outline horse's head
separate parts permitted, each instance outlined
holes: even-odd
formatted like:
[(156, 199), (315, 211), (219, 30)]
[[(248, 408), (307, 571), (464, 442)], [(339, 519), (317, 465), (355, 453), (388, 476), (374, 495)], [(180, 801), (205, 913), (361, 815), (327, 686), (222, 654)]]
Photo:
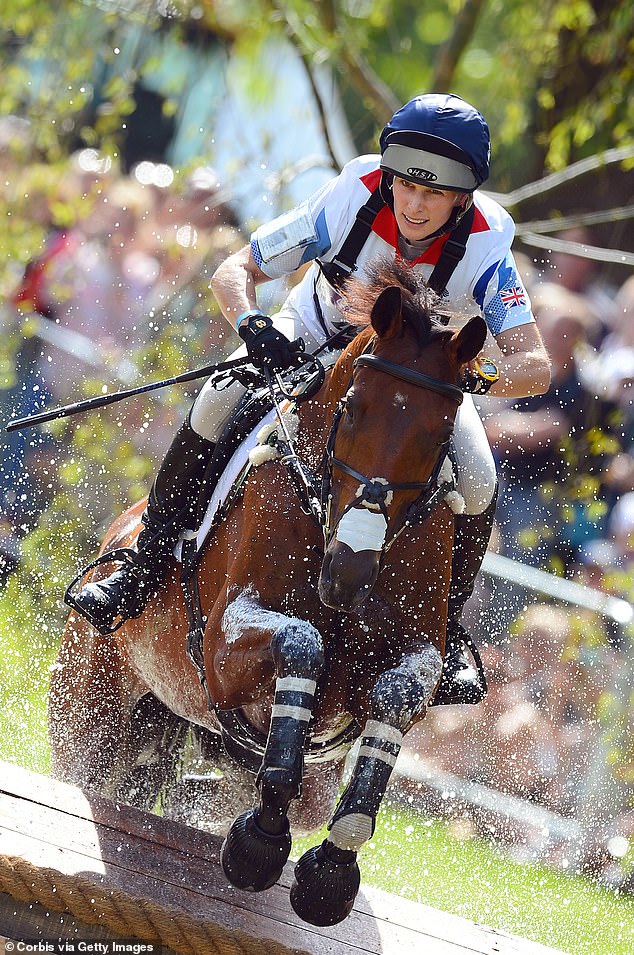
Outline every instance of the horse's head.
[(358, 608), (369, 594), (377, 578), (385, 549), (404, 525), (410, 508), (435, 490), (438, 470), (444, 458), (462, 396), (458, 384), (461, 368), (481, 351), (486, 334), (485, 321), (477, 315), (459, 330), (444, 325), (433, 311), (438, 299), (414, 278), (410, 269), (383, 266), (365, 288), (356, 283), (348, 295), (357, 320), (362, 319), (364, 307), (370, 323), (341, 356), (332, 373), (331, 388), (339, 399), (328, 444), (325, 483), (327, 514), (325, 551), (318, 591), (324, 605), (347, 612)]

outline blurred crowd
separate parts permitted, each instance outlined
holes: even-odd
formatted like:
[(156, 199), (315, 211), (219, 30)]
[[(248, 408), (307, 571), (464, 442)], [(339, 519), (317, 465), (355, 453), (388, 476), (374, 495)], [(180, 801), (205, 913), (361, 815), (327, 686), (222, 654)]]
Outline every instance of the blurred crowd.
[[(619, 620), (568, 603), (550, 604), (528, 588), (482, 576), (479, 589), (466, 607), (466, 625), (478, 638), (489, 683), (489, 696), (479, 707), (433, 707), (408, 743), (430, 767), (523, 800), (581, 825), (581, 834), (557, 844), (532, 824), (492, 827), (490, 814), (472, 806), (471, 820), (480, 834), (505, 834), (523, 856), (591, 874), (608, 884), (634, 890), (634, 817), (630, 803), (634, 773), (631, 641), (632, 627), (625, 604)], [(611, 597), (634, 601), (634, 275), (614, 287), (606, 282), (593, 259), (557, 252), (539, 272), (519, 254), (518, 260), (552, 364), (552, 384), (545, 396), (512, 401), (480, 399), (480, 410), (497, 461), (501, 487), (492, 549), (523, 564), (538, 567)], [(574, 229), (562, 236), (581, 248), (594, 244), (586, 229)]]
[[(632, 758), (631, 669), (621, 653), (607, 640), (599, 621), (590, 614), (533, 601), (516, 619), (505, 641), (483, 641), (481, 651), (489, 685), (488, 696), (478, 707), (435, 707), (407, 737), (406, 745), (433, 778), (440, 770), (445, 791), (442, 800), (417, 793), (423, 808), (464, 821), (457, 833), (463, 837), (478, 835), (508, 843), (523, 861), (539, 861), (570, 871), (582, 872), (606, 883), (634, 891), (631, 839), (634, 835), (634, 815), (631, 809)], [(473, 799), (459, 781), (477, 784), (479, 794)], [(528, 803), (535, 810), (517, 808)]]
[[(125, 175), (96, 150), (84, 149), (73, 155), (62, 173), (32, 164), (26, 173), (17, 164), (14, 152), (1, 150), (2, 179), (14, 191), (14, 209), (26, 237), (41, 236), (40, 246), (31, 259), (3, 276), (2, 322), (15, 368), (0, 385), (0, 413), (4, 422), (105, 392), (130, 388), (219, 360), (239, 341), (220, 317), (208, 289), (210, 275), (225, 256), (242, 245), (238, 221), (211, 166), (196, 167), (178, 179), (166, 163), (142, 162)], [(68, 452), (71, 430), (60, 442), (45, 425), (0, 436), (0, 563), (8, 571), (17, 560), (20, 539), (32, 529), (55, 491), (55, 475)], [(158, 464), (184, 411), (173, 394), (154, 392), (150, 427), (146, 401), (135, 399), (116, 405), (117, 425), (139, 451)]]
[[(487, 433), (497, 459), (501, 483), (500, 506), (497, 514), (502, 552), (510, 557), (573, 577), (584, 568), (626, 566), (629, 560), (628, 536), (631, 529), (623, 526), (627, 506), (622, 503), (634, 489), (634, 410), (631, 398), (634, 378), (634, 275), (615, 287), (602, 280), (595, 260), (568, 253), (553, 253), (548, 264), (539, 272), (519, 255), (536, 318), (553, 365), (550, 390), (543, 396), (511, 402), (490, 400), (480, 403)], [(590, 235), (580, 228), (566, 233), (566, 239), (581, 250), (591, 246)]]
[[(172, 342), (194, 365), (222, 359), (238, 342), (210, 299), (209, 278), (220, 260), (243, 244), (246, 238), (212, 167), (198, 167), (181, 177), (163, 163), (142, 162), (125, 175), (93, 149), (77, 152), (53, 185), (43, 168), (40, 182), (30, 169), (29, 191), (16, 194), (16, 208), (44, 236), (40, 250), (13, 272), (0, 304), (7, 336), (14, 339), (15, 372), (0, 383), (0, 409), (3, 421), (85, 398), (90, 391), (116, 390), (165, 376), (160, 353)], [(589, 256), (557, 253), (539, 267), (521, 256), (517, 257), (552, 364), (552, 384), (546, 396), (516, 401), (480, 398), (480, 409), (498, 465), (501, 486), (493, 547), (502, 554), (629, 600), (634, 596), (634, 276), (612, 287)], [(590, 788), (586, 768), (606, 745), (605, 713), (613, 707), (623, 722), (623, 672), (629, 673), (624, 629), (581, 617), (578, 610), (533, 603), (536, 597), (521, 589), (506, 591), (503, 604), (484, 583), (469, 607), (482, 648), (491, 690), (482, 707), (436, 707), (415, 739), (415, 747), (440, 767), (567, 815), (583, 815)], [(19, 540), (32, 529), (54, 492), (54, 478), (64, 447), (44, 428), (2, 434), (0, 452), (0, 571), (10, 572), (19, 559)], [(158, 464), (184, 409), (156, 399), (150, 427), (140, 405), (127, 402), (117, 420), (137, 449)], [(4, 149), (0, 128), (0, 170), (5, 184), (23, 181), (14, 153)], [(624, 801), (614, 823), (628, 847), (633, 824)], [(616, 745), (614, 760), (628, 786), (630, 755)], [(582, 249), (593, 237), (581, 229), (562, 236)], [(596, 867), (614, 876), (615, 857), (608, 852)]]

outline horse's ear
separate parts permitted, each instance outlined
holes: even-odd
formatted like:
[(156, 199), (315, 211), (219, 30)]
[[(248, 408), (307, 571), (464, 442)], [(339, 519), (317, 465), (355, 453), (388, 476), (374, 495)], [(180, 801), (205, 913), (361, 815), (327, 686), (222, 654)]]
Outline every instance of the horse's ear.
[(479, 314), (470, 319), (456, 335), (453, 340), (455, 345), (457, 358), (461, 365), (467, 363), (478, 355), (482, 349), (487, 335), (487, 326), (485, 321)]
[(371, 313), (371, 324), (380, 338), (391, 338), (402, 330), (402, 298), (401, 289), (397, 286), (389, 286), (381, 291), (374, 304)]

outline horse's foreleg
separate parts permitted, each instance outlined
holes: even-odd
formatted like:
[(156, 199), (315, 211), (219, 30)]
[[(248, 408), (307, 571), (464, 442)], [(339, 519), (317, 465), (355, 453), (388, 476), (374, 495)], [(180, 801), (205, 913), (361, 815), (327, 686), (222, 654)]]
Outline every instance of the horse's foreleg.
[(291, 902), (297, 914), (306, 921), (319, 925), (335, 924), (345, 918), (351, 910), (360, 884), (360, 874), (356, 860), (358, 849), (373, 836), (376, 818), (400, 749), (403, 735), (421, 714), (431, 697), (441, 675), (442, 658), (437, 649), (430, 645), (420, 650), (404, 655), (398, 666), (382, 674), (371, 691), (369, 716), (362, 734), (360, 746), (349, 783), (340, 800), (329, 824), (329, 835), (320, 847), (313, 848), (303, 855), (295, 869), (295, 882), (291, 890)]
[(274, 699), (267, 743), (257, 780), (260, 797), (260, 806), (244, 813), (235, 820), (223, 845), (221, 864), (230, 882), (243, 890), (260, 891), (273, 885), (279, 877), (290, 852), (291, 840), (287, 815), (291, 801), (301, 795), (304, 749), (308, 725), (312, 715), (316, 685), (325, 664), (322, 639), (318, 631), (305, 621), (271, 614), (278, 626), (272, 635), (270, 647), (276, 675)]
[(276, 674), (275, 692), (267, 745), (257, 781), (261, 796), (261, 804), (257, 814), (258, 823), (264, 831), (277, 835), (288, 826), (287, 815), (291, 800), (300, 797), (304, 767), (303, 757), (308, 724), (312, 716), (317, 681), (323, 670), (324, 656), (321, 635), (305, 621), (291, 621), (274, 635), (271, 646)]
[(376, 817), (400, 749), (403, 735), (425, 708), (441, 675), (442, 657), (436, 648), (429, 646), (419, 651), (404, 655), (397, 667), (382, 674), (377, 681), (370, 696), (370, 716), (363, 731), (360, 747), (349, 784), (340, 801), (329, 826), (330, 832), (327, 842), (337, 849), (357, 851), (373, 834)]
[(69, 783), (100, 792), (113, 798), (131, 764), (129, 728), (131, 713), (138, 695), (135, 690), (129, 672), (112, 636), (99, 636), (88, 623), (71, 614), (64, 635), (56, 663), (52, 669), (48, 708), (52, 774)]

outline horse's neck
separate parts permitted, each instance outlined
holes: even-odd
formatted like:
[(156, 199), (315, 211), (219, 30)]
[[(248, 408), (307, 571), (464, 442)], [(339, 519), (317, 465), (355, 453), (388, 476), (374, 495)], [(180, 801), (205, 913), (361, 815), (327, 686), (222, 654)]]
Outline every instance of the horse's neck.
[(299, 422), (300, 446), (301, 453), (309, 458), (315, 468), (321, 459), (326, 443), (331, 424), (334, 407), (328, 399), (327, 390), (329, 371), (325, 386), (316, 398), (299, 406), (298, 411)]
[(373, 328), (369, 327), (361, 332), (339, 357), (336, 363), (327, 373), (325, 383), (315, 399), (300, 406), (299, 413), (301, 431), (305, 448), (315, 461), (320, 460), (323, 452), (337, 405), (350, 386), (355, 358), (365, 350), (374, 333)]

